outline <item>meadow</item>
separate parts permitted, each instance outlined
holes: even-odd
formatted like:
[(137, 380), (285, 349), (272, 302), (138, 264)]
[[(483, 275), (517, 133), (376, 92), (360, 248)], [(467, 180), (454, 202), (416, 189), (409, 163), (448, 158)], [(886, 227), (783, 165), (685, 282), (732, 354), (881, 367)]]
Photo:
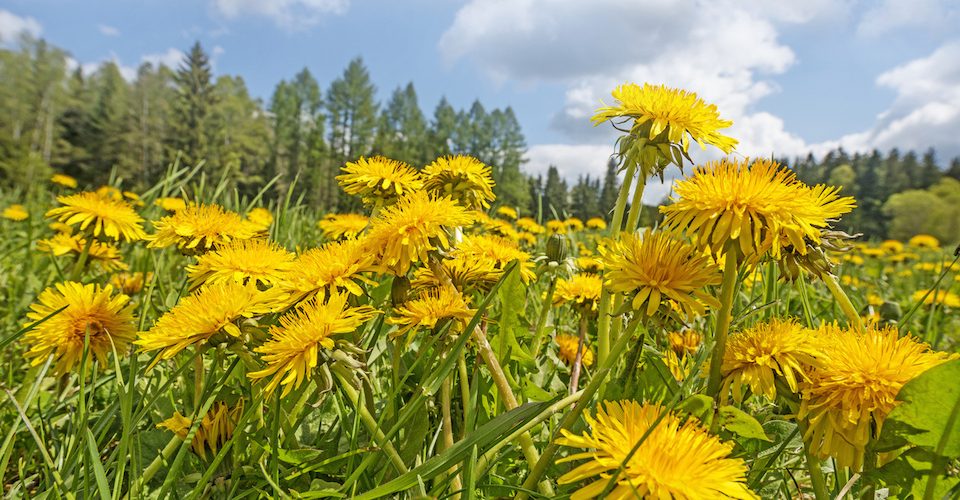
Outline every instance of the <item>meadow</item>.
[[(623, 131), (614, 155), (624, 180), (610, 217), (581, 220), (548, 210), (529, 214), (495, 199), (489, 166), (469, 156), (446, 156), (416, 167), (379, 156), (346, 162), (337, 180), (343, 193), (363, 203), (357, 213), (323, 213), (294, 195), (266, 203), (267, 182), (256, 195), (240, 195), (228, 172), (211, 179), (202, 166), (173, 165), (153, 188), (131, 193), (120, 170), (104, 186), (81, 186), (67, 175), (1, 192), (0, 285), (0, 387), (0, 462), (5, 496), (12, 498), (785, 498), (957, 498), (960, 494), (960, 359), (958, 352), (960, 250), (923, 233), (904, 241), (868, 241), (832, 228), (857, 205), (840, 187), (804, 184), (777, 162), (735, 154), (701, 165), (691, 164), (690, 145), (733, 154), (738, 141), (721, 133), (731, 123), (694, 94), (661, 86), (627, 84), (614, 90), (612, 105), (598, 108), (593, 122)], [(653, 227), (640, 227), (643, 189), (671, 168), (685, 172)]]

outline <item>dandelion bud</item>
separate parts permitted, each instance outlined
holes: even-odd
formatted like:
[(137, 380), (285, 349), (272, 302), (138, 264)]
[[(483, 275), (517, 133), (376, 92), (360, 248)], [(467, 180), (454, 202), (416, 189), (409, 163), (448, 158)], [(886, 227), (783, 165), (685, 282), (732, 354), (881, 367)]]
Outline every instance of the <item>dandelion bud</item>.
[(880, 306), (879, 312), (882, 321), (887, 322), (892, 322), (899, 321), (902, 316), (902, 309), (898, 302), (886, 301)]
[(411, 284), (409, 279), (404, 276), (395, 276), (392, 282), (391, 291), (391, 303), (395, 306), (403, 305), (407, 300)]
[(561, 234), (554, 234), (548, 239), (546, 247), (546, 254), (550, 262), (561, 262), (567, 258), (567, 244), (565, 236)]

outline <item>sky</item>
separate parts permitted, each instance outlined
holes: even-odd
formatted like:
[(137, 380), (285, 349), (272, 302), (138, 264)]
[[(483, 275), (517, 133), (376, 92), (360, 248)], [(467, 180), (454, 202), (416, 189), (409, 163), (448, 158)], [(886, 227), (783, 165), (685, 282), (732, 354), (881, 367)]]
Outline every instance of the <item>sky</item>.
[[(593, 127), (588, 119), (615, 86), (627, 82), (663, 83), (695, 92), (735, 123), (726, 133), (740, 140), (736, 155), (785, 157), (821, 153), (840, 146), (849, 151), (936, 148), (942, 165), (960, 154), (960, 0), (467, 0), (1, 0), (0, 5), (0, 44), (11, 44), (23, 30), (69, 51), (75, 63), (91, 71), (104, 61), (114, 60), (130, 79), (142, 61), (174, 65), (196, 40), (211, 54), (215, 73), (243, 76), (253, 94), (267, 102), (276, 83), (307, 67), (324, 87), (355, 57), (362, 56), (383, 101), (396, 87), (413, 81), (428, 117), (444, 95), (456, 107), (467, 107), (477, 98), (489, 109), (511, 105), (521, 123), (529, 145), (525, 170), (536, 175), (554, 164), (571, 181), (584, 174), (602, 175), (617, 133), (609, 127)], [(670, 187), (652, 186), (647, 200), (657, 201)], [(693, 152), (696, 162), (717, 157), (715, 151)]]

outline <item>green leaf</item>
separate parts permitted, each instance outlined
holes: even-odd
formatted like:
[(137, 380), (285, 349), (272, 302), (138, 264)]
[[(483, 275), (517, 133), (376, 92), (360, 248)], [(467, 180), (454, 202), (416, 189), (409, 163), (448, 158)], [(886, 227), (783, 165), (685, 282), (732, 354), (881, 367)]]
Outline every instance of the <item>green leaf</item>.
[(693, 416), (704, 422), (708, 421), (711, 415), (713, 406), (713, 399), (705, 395), (694, 395), (682, 401), (676, 408), (679, 412)]
[(499, 359), (504, 363), (508, 352), (511, 359), (518, 361), (532, 368), (536, 366), (535, 359), (524, 349), (520, 345), (516, 336), (527, 331), (522, 325), (521, 320), (524, 311), (526, 292), (518, 271), (507, 273), (497, 294), (501, 304), (501, 311), (497, 335), (490, 339), (491, 346), (497, 354)]
[(741, 410), (733, 406), (727, 405), (719, 409), (720, 424), (727, 430), (745, 438), (759, 439), (765, 441), (771, 441), (760, 424), (755, 418)]
[(532, 379), (526, 379), (523, 384), (522, 393), (527, 400), (539, 402), (547, 401), (552, 399), (556, 396), (539, 387)]
[(960, 360), (953, 360), (928, 370), (904, 385), (896, 398), (903, 402), (892, 410), (886, 419), (880, 441), (883, 445), (894, 446), (899, 442), (905, 441), (928, 449), (942, 456), (954, 458), (960, 456), (960, 432), (957, 428), (960, 424), (960, 384), (956, 384), (960, 377)]

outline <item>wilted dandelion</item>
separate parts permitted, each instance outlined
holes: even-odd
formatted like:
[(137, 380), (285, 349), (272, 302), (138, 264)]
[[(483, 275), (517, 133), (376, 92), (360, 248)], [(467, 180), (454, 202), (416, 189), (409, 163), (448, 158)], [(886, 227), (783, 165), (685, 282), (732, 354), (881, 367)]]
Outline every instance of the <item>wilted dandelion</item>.
[[(242, 401), (231, 409), (225, 402), (217, 401), (202, 419), (191, 442), (191, 450), (204, 460), (208, 451), (215, 456), (222, 445), (231, 439), (243, 408)], [(156, 428), (164, 428), (174, 433), (181, 439), (185, 439), (189, 432), (192, 422), (176, 410), (171, 417), (158, 424)]]

